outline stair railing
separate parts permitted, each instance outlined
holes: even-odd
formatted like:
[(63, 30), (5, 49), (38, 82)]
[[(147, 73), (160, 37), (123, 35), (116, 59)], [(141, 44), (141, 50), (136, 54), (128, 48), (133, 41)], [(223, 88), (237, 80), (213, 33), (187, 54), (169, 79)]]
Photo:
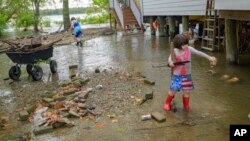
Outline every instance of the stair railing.
[(112, 10), (114, 7), (114, 0), (109, 0), (109, 6)]
[(142, 22), (141, 13), (136, 4), (134, 0), (130, 0), (130, 7), (136, 19), (139, 26), (142, 27)]
[(118, 17), (121, 24), (122, 28), (124, 28), (124, 19), (123, 12), (118, 1), (119, 0), (113, 0), (114, 4), (114, 9)]

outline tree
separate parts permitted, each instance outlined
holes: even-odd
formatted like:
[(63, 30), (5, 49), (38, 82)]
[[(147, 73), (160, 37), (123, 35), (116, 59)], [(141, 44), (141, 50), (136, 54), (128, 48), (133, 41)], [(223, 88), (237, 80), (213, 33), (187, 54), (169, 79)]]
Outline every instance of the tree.
[(64, 30), (65, 30), (69, 29), (70, 25), (69, 10), (69, 4), (68, 0), (63, 0), (63, 18)]
[(29, 5), (29, 2), (26, 0), (0, 0), (0, 35), (1, 33), (6, 26), (6, 25), (10, 20), (10, 19), (14, 18), (18, 18), (17, 14), (23, 9), (27, 9)]
[(34, 31), (37, 32), (39, 31), (38, 26), (39, 25), (41, 20), (40, 13), (40, 7), (42, 6), (47, 2), (51, 4), (55, 3), (54, 2), (54, 0), (29, 0), (31, 1), (34, 15)]

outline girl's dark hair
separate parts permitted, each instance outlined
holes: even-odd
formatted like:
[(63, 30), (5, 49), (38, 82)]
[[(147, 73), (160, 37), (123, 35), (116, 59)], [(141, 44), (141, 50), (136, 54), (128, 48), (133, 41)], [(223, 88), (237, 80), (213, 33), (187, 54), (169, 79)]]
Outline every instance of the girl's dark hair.
[(71, 17), (71, 21), (73, 20), (77, 20), (76, 19), (75, 17)]
[(181, 47), (184, 45), (188, 44), (188, 42), (189, 42), (187, 37), (185, 35), (179, 34), (175, 36), (173, 40), (173, 44), (174, 48), (183, 49)]

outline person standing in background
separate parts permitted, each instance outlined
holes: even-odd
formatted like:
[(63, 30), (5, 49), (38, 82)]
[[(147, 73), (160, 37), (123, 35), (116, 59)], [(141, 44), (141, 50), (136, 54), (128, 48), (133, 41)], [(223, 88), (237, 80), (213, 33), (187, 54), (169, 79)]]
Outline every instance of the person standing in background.
[(76, 45), (78, 46), (78, 45), (82, 47), (82, 45), (83, 45), (81, 40), (82, 34), (81, 27), (79, 23), (74, 16), (73, 18), (72, 16), (71, 21), (71, 25), (68, 31), (72, 30), (73, 28), (73, 34), (75, 37), (76, 43), (77, 41)]

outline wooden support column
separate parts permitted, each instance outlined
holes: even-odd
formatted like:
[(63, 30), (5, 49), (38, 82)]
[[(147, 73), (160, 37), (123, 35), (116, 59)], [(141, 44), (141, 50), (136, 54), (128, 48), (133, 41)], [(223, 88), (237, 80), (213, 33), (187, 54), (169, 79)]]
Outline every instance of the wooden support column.
[(183, 32), (188, 31), (189, 31), (189, 17), (187, 16), (182, 16), (182, 28)]
[(170, 40), (172, 40), (174, 38), (176, 30), (175, 32), (175, 18), (173, 16), (169, 16), (168, 18), (169, 26), (169, 30)]
[(150, 19), (150, 23), (151, 35), (155, 35), (156, 33), (156, 32), (153, 26), (153, 22), (157, 19), (156, 18), (155, 16), (151, 16)]
[(109, 13), (110, 21), (110, 27), (112, 30), (112, 17), (111, 13)]
[(237, 46), (237, 37), (236, 32), (237, 34), (236, 27), (236, 21), (234, 20), (225, 19), (225, 28), (226, 44), (226, 58), (229, 63), (234, 64), (238, 64), (239, 62), (239, 58)]
[(114, 19), (115, 23), (114, 22), (115, 26), (114, 24), (115, 30), (117, 30), (117, 23), (116, 19)]
[(166, 36), (166, 34), (164, 30), (164, 27), (166, 23), (165, 17), (161, 16), (158, 16), (157, 21), (158, 19), (158, 24), (159, 36), (162, 37)]

